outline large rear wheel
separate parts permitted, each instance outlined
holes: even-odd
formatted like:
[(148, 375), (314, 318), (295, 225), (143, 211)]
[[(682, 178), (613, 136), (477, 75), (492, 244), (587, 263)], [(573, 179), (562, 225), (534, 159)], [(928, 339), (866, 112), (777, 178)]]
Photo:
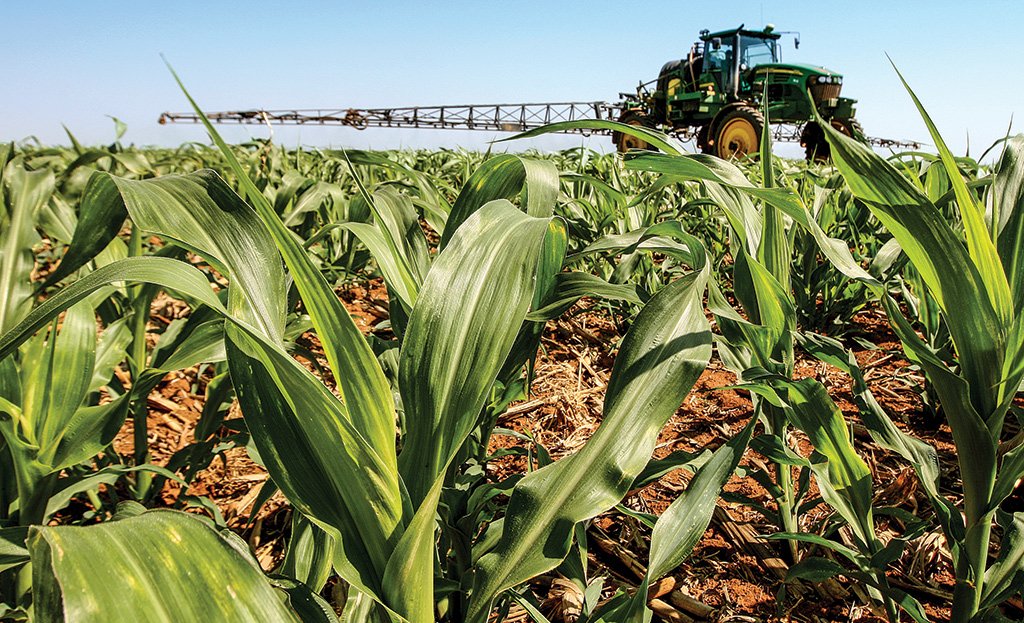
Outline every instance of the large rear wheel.
[(761, 134), (763, 127), (763, 117), (756, 109), (745, 106), (739, 106), (728, 111), (715, 125), (713, 149), (716, 156), (723, 159), (740, 159), (748, 155), (755, 155), (759, 152)]
[[(651, 149), (650, 144), (640, 138), (621, 132), (615, 131), (613, 134), (613, 140), (618, 152), (624, 153), (632, 149)], [(649, 128), (653, 128), (654, 125), (649, 116), (640, 111), (628, 111), (620, 117), (619, 122), (629, 125)]]

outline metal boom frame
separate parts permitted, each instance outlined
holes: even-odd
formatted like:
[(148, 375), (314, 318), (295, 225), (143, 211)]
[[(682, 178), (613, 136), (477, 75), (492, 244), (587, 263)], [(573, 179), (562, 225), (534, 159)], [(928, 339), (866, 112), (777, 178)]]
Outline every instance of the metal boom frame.
[[(354, 108), (338, 109), (247, 110), (207, 113), (208, 120), (216, 123), (303, 125), (339, 125), (362, 129), (369, 127), (451, 129), (515, 132), (538, 128), (552, 123), (588, 119), (617, 120), (620, 113), (619, 106), (605, 102), (562, 102), (553, 103), (423, 106), (412, 107), (360, 109)], [(199, 123), (200, 119), (196, 113), (176, 113), (166, 112), (160, 115), (159, 123), (176, 122)], [(605, 130), (587, 130), (587, 134), (611, 134)]]
[[(205, 113), (210, 122), (246, 125), (327, 125), (346, 126), (361, 130), (370, 127), (393, 128), (447, 129), (510, 132), (521, 132), (559, 122), (593, 119), (617, 121), (623, 111), (623, 104), (599, 102), (584, 102), (424, 106), (385, 108), (291, 109), (275, 110), (256, 109)], [(772, 124), (772, 133), (774, 142), (799, 142), (803, 124)], [(165, 112), (160, 115), (159, 123), (200, 123), (201, 119), (195, 112)], [(871, 137), (867, 137), (867, 142), (875, 147), (919, 149), (921, 145), (917, 142)], [(610, 135), (612, 131), (601, 129), (573, 129), (562, 132), (589, 135)], [(695, 139), (697, 128), (685, 128), (669, 132), (684, 140)]]

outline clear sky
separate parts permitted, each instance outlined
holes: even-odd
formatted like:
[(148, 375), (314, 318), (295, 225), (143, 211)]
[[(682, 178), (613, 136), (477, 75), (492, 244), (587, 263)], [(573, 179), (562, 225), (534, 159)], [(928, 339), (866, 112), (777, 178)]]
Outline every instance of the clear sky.
[[(1024, 84), (1019, 55), (1024, 2), (1018, 0), (786, 2), (780, 0), (527, 2), (494, 1), (290, 2), (148, 2), (4, 0), (0, 3), (0, 68), (0, 140), (21, 140), (33, 135), (46, 144), (67, 144), (63, 123), (84, 143), (99, 144), (114, 139), (113, 115), (128, 123), (125, 143), (171, 145), (207, 138), (199, 125), (157, 125), (160, 112), (188, 108), (161, 59), (164, 53), (204, 109), (357, 107), (616, 99), (618, 93), (655, 77), (663, 62), (684, 56), (700, 30), (774, 24), (777, 30), (801, 32), (799, 51), (786, 35), (783, 59), (824, 65), (845, 75), (844, 94), (858, 99), (858, 117), (868, 135), (925, 140), (928, 134), (885, 55), (889, 54), (911, 84), (956, 152), (976, 155), (1004, 134), (1012, 117), (1024, 118)], [(476, 132), (301, 127), (275, 129), (275, 140), (287, 144), (368, 148), (483, 146), (502, 135)], [(523, 143), (523, 147), (557, 148), (583, 144), (602, 149), (609, 141), (604, 137), (547, 137)], [(223, 127), (225, 137), (235, 142), (268, 135), (265, 127)]]

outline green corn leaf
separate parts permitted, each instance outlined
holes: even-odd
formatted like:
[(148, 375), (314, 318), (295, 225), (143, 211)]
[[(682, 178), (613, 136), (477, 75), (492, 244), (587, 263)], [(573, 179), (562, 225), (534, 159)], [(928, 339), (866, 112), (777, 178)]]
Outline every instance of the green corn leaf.
[[(535, 284), (531, 308), (537, 310), (543, 307), (544, 302), (551, 299), (558, 284), (559, 277), (562, 273), (568, 242), (568, 234), (564, 220), (551, 218), (542, 242), (535, 275)], [(529, 314), (524, 317), (524, 321), (509, 353), (497, 374), (496, 382), (506, 387), (516, 384), (520, 377), (520, 372), (525, 365), (532, 369), (537, 352), (540, 346), (545, 324), (543, 320), (537, 321)]]
[(229, 308), (232, 313), (255, 327), (260, 327), (271, 340), (282, 340), (285, 302), (284, 271), (276, 249), (259, 218), (213, 171), (204, 170), (182, 176), (168, 176), (145, 180), (128, 180), (111, 176), (93, 178), (91, 184), (115, 186), (134, 223), (141, 228), (176, 242), (180, 246), (200, 254), (228, 276), (232, 286), (229, 290)]
[(270, 576), (272, 586), (285, 594), (287, 607), (292, 610), (303, 623), (339, 623), (339, 619), (330, 603), (310, 587), (291, 578)]
[[(734, 289), (736, 297), (753, 322), (765, 326), (780, 336), (785, 336), (795, 328), (795, 312), (789, 292), (762, 263), (756, 260), (743, 250), (736, 259), (734, 274)], [(792, 341), (786, 338), (785, 342)]]
[[(380, 592), (379, 582), (397, 538), (404, 511), (397, 469), (378, 454), (348, 416), (347, 406), (278, 345), (270, 343), (263, 333), (230, 316), (210, 288), (205, 276), (189, 264), (165, 258), (135, 257), (104, 266), (59, 291), (30, 313), (15, 329), (0, 338), (0, 358), (65, 308), (88, 296), (90, 292), (116, 281), (141, 281), (171, 288), (205, 304), (230, 320), (229, 363), (250, 432), (273, 479), (296, 506), (339, 539), (335, 564), (345, 579), (376, 595)], [(317, 417), (297, 417), (316, 413)]]
[(196, 517), (174, 511), (153, 511), (132, 518), (88, 527), (33, 527), (29, 534), (28, 545), (33, 564), (33, 587), (35, 618), (40, 621), (63, 621), (67, 623), (206, 620), (247, 622), (252, 621), (299, 621), (297, 615), (288, 609), (254, 563)]
[(987, 388), (972, 396), (977, 402), (977, 410), (985, 416), (996, 411), (997, 395), (987, 389), (999, 386), (1007, 328), (993, 306), (988, 293), (990, 287), (958, 237), (935, 206), (909, 182), (905, 176), (862, 144), (839, 133), (828, 124), (823, 124), (834, 160), (855, 196), (866, 204), (872, 212), (893, 235), (924, 281), (942, 310), (958, 352), (964, 375), (972, 387)]
[(993, 510), (1014, 491), (1020, 481), (1024, 476), (1024, 445), (1012, 449), (1002, 456), (999, 467), (999, 472), (994, 485), (989, 508)]
[(109, 183), (106, 173), (94, 172), (86, 186), (79, 208), (79, 220), (68, 249), (57, 267), (47, 278), (41, 287), (45, 287), (59, 282), (72, 274), (93, 259), (108, 246), (120, 231), (128, 214), (119, 190), (116, 185)]
[(358, 422), (358, 427), (372, 444), (374, 451), (391, 463), (394, 452), (395, 409), (388, 382), (372, 350), (320, 271), (311, 261), (305, 251), (281, 221), (267, 199), (250, 179), (230, 148), (223, 140), (184, 87), (177, 75), (170, 70), (238, 180), (244, 197), (251, 203), (280, 251), (310, 315), (350, 415)]
[(489, 159), (470, 176), (453, 205), (443, 232), (439, 248), (443, 249), (449, 244), (459, 227), (477, 210), (491, 201), (499, 199), (510, 200), (522, 194), (522, 210), (532, 217), (545, 218), (552, 216), (559, 191), (559, 174), (553, 163), (546, 160), (539, 160), (507, 154)]
[(0, 529), (0, 572), (10, 569), (18, 567), (29, 561), (29, 553), (26, 547), (25, 543), (28, 531), (28, 527), (12, 527)]
[(137, 466), (119, 465), (115, 464), (87, 474), (81, 477), (72, 476), (58, 480), (55, 487), (46, 504), (45, 516), (49, 517), (66, 507), (74, 497), (103, 485), (113, 485), (127, 474), (136, 473), (148, 473), (155, 474), (176, 482), (186, 488), (189, 484), (175, 474), (162, 467), (150, 464), (145, 464)]
[(970, 509), (971, 517), (979, 517), (989, 510), (989, 500), (997, 472), (997, 441), (972, 402), (971, 385), (963, 377), (953, 373), (941, 359), (928, 347), (903, 316), (896, 303), (888, 296), (882, 301), (894, 331), (901, 341), (908, 358), (921, 366), (938, 395), (951, 430), (960, 460), (961, 476), (965, 487), (983, 495), (973, 498), (978, 507)]
[(568, 121), (549, 124), (542, 127), (530, 130), (499, 141), (499, 142), (531, 138), (545, 134), (563, 132), (569, 130), (607, 130), (620, 132), (643, 140), (657, 149), (670, 154), (678, 155), (685, 152), (685, 148), (678, 140), (659, 131), (640, 126), (630, 125), (613, 121), (592, 119), (588, 120)]
[(332, 537), (307, 519), (300, 513), (292, 513), (291, 530), (284, 561), (276, 572), (298, 581), (316, 591), (321, 591), (328, 579), (332, 570), (334, 543)]
[(685, 491), (679, 495), (659, 518), (652, 533), (650, 551), (650, 561), (645, 581), (652, 582), (666, 575), (683, 562), (692, 553), (693, 549), (706, 530), (723, 487), (734, 472), (748, 445), (756, 419), (752, 419), (740, 432), (714, 453), (710, 459), (698, 470)]
[(29, 277), (34, 264), (32, 249), (39, 237), (35, 230), (37, 216), (53, 193), (55, 183), (53, 173), (48, 170), (28, 171), (16, 163), (7, 167), (2, 180), (7, 197), (9, 219), (0, 236), (0, 332), (6, 331), (16, 324), (29, 310), (33, 290)]
[(897, 68), (896, 73), (913, 100), (938, 150), (939, 155), (955, 194), (961, 218), (965, 231), (969, 255), (987, 287), (986, 291), (993, 309), (1004, 325), (1008, 324), (1014, 315), (1013, 302), (1006, 274), (1003, 269), (993, 238), (986, 225), (984, 211), (978, 204), (967, 187), (953, 156), (924, 107)]
[(405, 409), (406, 433), (399, 462), (402, 476), (416, 507), (474, 426), (489, 395), (491, 385), (512, 348), (533, 299), (541, 251), (552, 220), (526, 216), (507, 201), (497, 200), (483, 207), (463, 223), (455, 237), (435, 261), (421, 289), (403, 341), (399, 374), (399, 384)]
[(990, 194), (992, 198), (992, 228), (997, 234), (996, 242), (999, 256), (1002, 261), (1007, 280), (1013, 290), (1013, 309), (1018, 313), (1024, 310), (1024, 136), (1018, 135), (1007, 140), (1002, 154), (996, 166)]
[[(786, 413), (791, 422), (808, 436), (819, 459), (811, 459), (811, 466), (817, 477), (822, 496), (850, 525), (865, 550), (871, 548), (875, 542), (873, 520), (871, 471), (853, 448), (850, 431), (841, 412), (829, 396), (823, 385), (813, 379), (788, 380), (781, 377), (772, 377), (767, 381), (775, 391), (779, 392), (788, 407)], [(760, 392), (761, 388), (751, 384), (750, 391)]]
[(0, 336), (0, 359), (7, 357), (19, 346), (64, 310), (87, 298), (94, 292), (112, 283), (134, 281), (153, 283), (172, 291), (180, 291), (223, 314), (228, 313), (210, 287), (207, 278), (195, 268), (180, 261), (158, 257), (137, 257), (118, 261), (102, 267), (52, 295), (28, 314), (22, 321)]
[(810, 467), (810, 462), (806, 459), (798, 454), (781, 440), (780, 436), (773, 435), (760, 435), (751, 441), (750, 447), (776, 464), (803, 467)]
[(786, 576), (786, 582), (791, 582), (797, 580), (805, 580), (816, 583), (819, 583), (837, 576), (847, 573), (846, 569), (834, 561), (820, 557), (808, 557), (788, 569)]
[(555, 283), (548, 297), (542, 302), (541, 306), (528, 314), (527, 320), (546, 320), (559, 317), (581, 298), (587, 296), (610, 300), (620, 300), (639, 305), (649, 297), (639, 286), (628, 284), (612, 284), (594, 275), (584, 272), (572, 271), (555, 274)]
[(625, 256), (640, 250), (664, 254), (675, 258), (695, 270), (701, 270), (707, 260), (706, 250), (700, 240), (684, 231), (681, 223), (677, 221), (664, 221), (651, 226), (626, 233), (604, 236), (569, 258), (570, 263), (594, 254), (619, 254)]
[(371, 224), (351, 222), (335, 224), (340, 228), (350, 231), (367, 247), (378, 265), (391, 293), (397, 297), (408, 313), (415, 304), (419, 289), (429, 267), (429, 257), (425, 238), (418, 222), (416, 212), (409, 199), (386, 187), (374, 192), (373, 201), (377, 223)]
[[(764, 226), (757, 256), (759, 261), (782, 287), (784, 291), (790, 292), (790, 273), (791, 257), (783, 213), (769, 203), (762, 208)], [(764, 115), (760, 148), (760, 158), (762, 187), (767, 189), (775, 186), (775, 174), (772, 157), (772, 137), (768, 112), (768, 107), (764, 106), (762, 111)], [(767, 81), (765, 87), (765, 102), (767, 102)]]
[(835, 552), (843, 556), (855, 564), (860, 564), (864, 557), (857, 551), (838, 542), (829, 539), (817, 534), (811, 533), (799, 533), (778, 532), (763, 537), (769, 540), (792, 540), (819, 546)]
[(28, 361), (23, 365), (23, 371), (28, 367), (28, 377), (23, 379), (23, 390), (25, 394), (23, 405), (25, 417), (34, 422), (36, 442), (40, 444), (40, 459), (48, 464), (66, 426), (84, 400), (92, 379), (96, 342), (96, 324), (92, 305), (86, 301), (70, 308), (64, 316), (63, 324), (58, 335), (49, 337), (47, 349), (42, 360)]
[(383, 187), (374, 192), (372, 198), (373, 214), (378, 226), (389, 242), (391, 250), (395, 255), (402, 270), (401, 274), (406, 288), (411, 295), (409, 309), (415, 304), (415, 295), (423, 281), (430, 266), (430, 262), (427, 241), (419, 222), (418, 214), (410, 199), (390, 187)]
[(81, 407), (71, 416), (60, 432), (59, 441), (47, 459), (47, 463), (52, 466), (53, 471), (57, 472), (87, 461), (101, 452), (112, 442), (121, 428), (127, 416), (130, 404), (130, 394), (126, 393), (112, 401), (101, 405)]
[(382, 582), (385, 600), (394, 611), (401, 612), (409, 623), (431, 623), (434, 619), (434, 570), (436, 513), (445, 478), (442, 473), (431, 487), (404, 533), (387, 565)]
[(96, 355), (93, 375), (88, 386), (88, 393), (96, 392), (110, 381), (113, 369), (124, 359), (132, 338), (131, 332), (127, 323), (127, 318), (120, 318), (107, 326), (103, 331), (96, 345)]
[(274, 482), (297, 508), (335, 538), (335, 564), (343, 578), (371, 594), (380, 595), (380, 581), (397, 540), (404, 512), (398, 474), (394, 466), (378, 454), (352, 421), (345, 405), (309, 372), (280, 348), (274, 347), (229, 324), (227, 332), (228, 362), (248, 429)]
[(802, 334), (797, 337), (805, 351), (851, 375), (854, 398), (861, 419), (875, 443), (888, 450), (898, 454), (911, 465), (934, 506), (946, 535), (953, 544), (963, 539), (963, 521), (957, 508), (939, 492), (940, 465), (937, 452), (934, 447), (898, 428), (872, 394), (852, 351), (847, 351), (837, 341), (814, 334)]
[(999, 512), (997, 516), (1003, 532), (998, 559), (987, 570), (985, 576), (984, 591), (981, 597), (981, 609), (993, 608), (1019, 592), (1024, 584), (1024, 513), (1005, 513)]
[(495, 548), (479, 560), (468, 620), (480, 620), (489, 610), (491, 600), (497, 593), (555, 567), (567, 555), (574, 525), (607, 509), (619, 501), (648, 462), (659, 431), (684, 398), (711, 357), (711, 337), (701, 302), (708, 278), (707, 267), (672, 282), (651, 299), (636, 318), (619, 351), (607, 392), (602, 424), (580, 452), (526, 475), (514, 489), (502, 528), (502, 535)]
[(792, 190), (783, 188), (761, 188), (753, 185), (734, 164), (712, 157), (701, 155), (671, 157), (664, 154), (639, 154), (627, 158), (626, 164), (630, 168), (657, 172), (681, 180), (702, 181), (708, 183), (708, 191), (725, 212), (731, 226), (741, 239), (747, 242), (747, 252), (757, 256), (762, 231), (761, 217), (746, 196), (759, 199), (790, 217), (814, 237), (824, 255), (844, 274), (851, 278), (860, 280), (871, 286), (878, 287), (882, 286), (853, 259), (848, 244), (844, 241), (828, 237), (818, 224), (808, 208)]

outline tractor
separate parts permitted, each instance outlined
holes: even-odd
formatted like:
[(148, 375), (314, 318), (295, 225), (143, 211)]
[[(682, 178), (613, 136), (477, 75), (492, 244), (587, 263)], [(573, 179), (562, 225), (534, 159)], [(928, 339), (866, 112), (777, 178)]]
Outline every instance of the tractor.
[[(640, 85), (635, 95), (625, 93), (619, 121), (627, 124), (662, 129), (696, 139), (697, 145), (704, 152), (726, 159), (758, 154), (764, 122), (762, 111), (766, 108), (770, 124), (788, 124), (801, 128), (800, 141), (808, 159), (824, 160), (829, 157), (829, 147), (821, 127), (813, 120), (812, 101), (822, 119), (849, 136), (862, 139), (864, 134), (855, 118), (855, 100), (841, 96), (842, 75), (819, 66), (781, 62), (780, 34), (769, 24), (762, 30), (746, 30), (742, 25), (735, 29), (712, 33), (704, 29), (686, 58), (666, 63), (655, 80)], [(612, 137), (619, 151), (650, 148), (645, 141), (617, 131)]]

